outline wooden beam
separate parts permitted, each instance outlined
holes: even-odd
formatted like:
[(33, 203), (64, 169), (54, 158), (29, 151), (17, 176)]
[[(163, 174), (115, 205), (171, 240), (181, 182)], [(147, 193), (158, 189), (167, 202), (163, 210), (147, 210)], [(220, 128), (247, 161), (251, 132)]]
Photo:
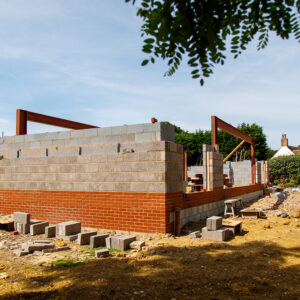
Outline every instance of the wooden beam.
[(245, 143), (245, 140), (244, 140), (236, 147), (235, 148), (223, 161), (224, 164), (232, 155), (233, 154), (234, 154), (238, 149), (239, 148)]

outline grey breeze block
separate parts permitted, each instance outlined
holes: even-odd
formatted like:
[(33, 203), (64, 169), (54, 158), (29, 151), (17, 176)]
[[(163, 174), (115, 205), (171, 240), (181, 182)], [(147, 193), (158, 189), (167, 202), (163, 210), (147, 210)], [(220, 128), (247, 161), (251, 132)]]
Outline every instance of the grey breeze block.
[(31, 225), (30, 226), (30, 234), (33, 235), (41, 234), (45, 233), (45, 228), (50, 225), (49, 224), (48, 222), (41, 222), (43, 223), (39, 223)]
[(130, 248), (130, 243), (137, 240), (135, 236), (121, 235), (119, 236), (112, 236), (111, 239), (111, 248), (116, 249), (122, 251), (123, 251)]
[(97, 235), (97, 231), (92, 231), (94, 232), (89, 232), (79, 233), (77, 238), (77, 242), (79, 245), (83, 245), (90, 244), (90, 240), (91, 236), (93, 236)]
[(14, 212), (13, 215), (13, 221), (19, 223), (26, 224), (30, 224), (30, 215), (29, 213), (19, 212)]
[(95, 253), (95, 257), (99, 258), (102, 257), (108, 257), (109, 255), (109, 250), (107, 249), (102, 249), (100, 250), (96, 250)]
[(202, 238), (205, 239), (215, 241), (224, 241), (229, 239), (230, 235), (230, 230), (227, 228), (223, 228), (223, 227), (215, 231), (211, 231), (206, 228), (208, 227), (204, 227), (203, 229), (202, 227)]
[(46, 238), (51, 238), (56, 236), (56, 226), (54, 225), (52, 226), (47, 226), (45, 229), (45, 234)]
[(67, 221), (69, 222), (65, 222), (57, 224), (57, 234), (60, 235), (65, 236), (77, 234), (81, 232), (81, 224), (80, 222), (72, 221)]
[(214, 231), (220, 229), (222, 226), (222, 217), (217, 216), (213, 216), (209, 218), (208, 217), (206, 222), (207, 228), (207, 230), (212, 231)]
[(105, 239), (110, 235), (106, 234), (101, 234), (103, 235), (95, 235), (90, 237), (90, 248), (95, 248), (99, 247), (106, 246), (106, 242)]
[(14, 225), (15, 230), (20, 233), (24, 234), (28, 234), (30, 231), (30, 224), (26, 224), (15, 222)]

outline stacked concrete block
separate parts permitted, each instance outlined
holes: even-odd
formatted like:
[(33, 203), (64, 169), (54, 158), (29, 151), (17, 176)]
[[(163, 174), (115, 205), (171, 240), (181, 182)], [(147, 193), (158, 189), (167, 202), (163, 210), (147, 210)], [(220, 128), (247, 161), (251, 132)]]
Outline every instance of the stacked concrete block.
[(14, 226), (15, 230), (21, 233), (26, 234), (30, 232), (30, 215), (29, 213), (21, 212), (14, 212), (13, 215)]
[(79, 233), (77, 238), (77, 242), (79, 245), (83, 245), (90, 244), (90, 240), (92, 236), (96, 236), (97, 235), (97, 231), (91, 231), (93, 232), (89, 232)]
[(4, 137), (2, 146), (5, 159), (0, 161), (0, 189), (31, 190), (95, 191), (134, 192), (151, 192), (158, 193), (182, 191), (182, 146), (174, 143), (174, 127), (166, 123), (127, 125), (106, 128), (79, 130), (67, 132), (58, 132), (23, 136), (21, 140), (17, 137)]
[(212, 231), (214, 231), (222, 227), (222, 217), (217, 216), (213, 216), (209, 218), (207, 218), (207, 223), (206, 221), (207, 226), (207, 230)]
[(224, 241), (229, 239), (230, 235), (230, 230), (227, 228), (223, 228), (222, 225), (222, 219), (223, 218), (214, 216), (215, 217), (208, 218), (207, 221), (207, 226), (203, 228), (202, 229), (202, 238), (209, 240), (216, 241)]
[(45, 233), (45, 228), (50, 225), (49, 224), (48, 222), (43, 222), (39, 223), (30, 225), (30, 234), (33, 235), (41, 234)]
[(90, 247), (93, 248), (101, 247), (106, 246), (106, 244), (105, 240), (108, 236), (108, 234), (103, 234), (101, 235), (95, 235), (90, 237)]

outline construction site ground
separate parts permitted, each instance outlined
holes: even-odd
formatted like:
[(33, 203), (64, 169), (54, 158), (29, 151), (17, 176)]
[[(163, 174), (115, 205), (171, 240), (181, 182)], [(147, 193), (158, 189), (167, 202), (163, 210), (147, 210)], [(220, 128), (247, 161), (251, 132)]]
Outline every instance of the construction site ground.
[[(295, 213), (300, 207), (300, 195), (298, 191), (282, 202), (269, 197), (265, 197), (251, 203), (251, 207), (258, 207), (264, 210), (267, 218), (255, 219), (243, 219), (243, 233), (226, 242), (214, 242), (202, 239), (190, 239), (188, 233), (200, 229), (205, 226), (204, 222), (187, 224), (181, 237), (175, 237), (156, 234), (147, 237), (146, 243), (150, 248), (133, 255), (128, 252), (114, 252), (112, 257), (97, 259), (93, 256), (94, 252), (89, 247), (53, 239), (57, 245), (67, 244), (72, 250), (54, 253), (48, 253), (41, 256), (29, 255), (17, 258), (12, 251), (4, 248), (0, 248), (0, 299), (146, 299), (300, 299), (300, 220)], [(14, 235), (1, 229), (1, 241), (5, 240), (12, 245), (33, 238), (27, 235)], [(290, 217), (276, 217), (275, 213), (284, 209), (289, 213)], [(44, 236), (37, 236), (36, 239), (44, 239)]]

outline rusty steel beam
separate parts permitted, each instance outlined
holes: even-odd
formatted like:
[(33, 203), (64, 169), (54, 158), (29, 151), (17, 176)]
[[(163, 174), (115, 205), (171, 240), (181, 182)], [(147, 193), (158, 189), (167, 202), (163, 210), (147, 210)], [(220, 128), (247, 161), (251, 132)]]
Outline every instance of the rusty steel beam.
[(255, 184), (255, 158), (254, 139), (250, 136), (248, 135), (236, 128), (215, 116), (211, 116), (211, 125), (212, 129), (211, 134), (211, 143), (214, 147), (216, 151), (218, 140), (218, 132), (217, 134), (218, 129), (222, 130), (245, 141), (249, 143), (251, 146), (251, 174), (252, 184)]
[(28, 121), (49, 125), (56, 126), (64, 128), (77, 130), (80, 129), (99, 128), (96, 126), (90, 125), (59, 118), (27, 111), (18, 109), (17, 111), (16, 128), (16, 135), (28, 134), (27, 133), (27, 123)]
[[(216, 132), (218, 128), (245, 141), (251, 144), (252, 143), (254, 143), (254, 139), (250, 136), (248, 135), (236, 128), (231, 125), (220, 119), (215, 116), (212, 116), (212, 128), (213, 126), (213, 121), (216, 125), (216, 129), (215, 130)], [(214, 145), (215, 140), (217, 140), (217, 136), (212, 139), (212, 144)], [(212, 133), (213, 134), (214, 134), (213, 130)]]
[(27, 134), (27, 111), (22, 110), (18, 109), (16, 112), (16, 135), (23, 135)]

